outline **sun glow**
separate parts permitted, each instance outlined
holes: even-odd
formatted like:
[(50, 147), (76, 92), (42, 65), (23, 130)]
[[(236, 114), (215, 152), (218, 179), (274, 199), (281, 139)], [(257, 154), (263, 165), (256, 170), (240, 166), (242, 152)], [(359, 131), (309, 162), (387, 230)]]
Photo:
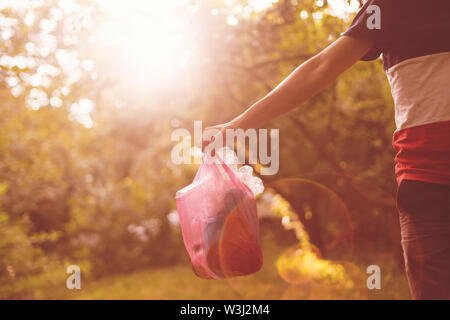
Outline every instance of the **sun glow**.
[(117, 57), (116, 62), (120, 64), (134, 77), (138, 76), (150, 80), (161, 79), (178, 72), (189, 63), (189, 59), (193, 44), (187, 18), (176, 10), (186, 4), (185, 0), (160, 1), (156, 0), (97, 0), (108, 16), (108, 20), (101, 24), (97, 31), (96, 38), (97, 44), (111, 55)]
[[(169, 79), (191, 64), (195, 56), (196, 44), (195, 33), (186, 13), (186, 9), (195, 11), (195, 6), (188, 0), (172, 0), (168, 1), (156, 0), (97, 0), (101, 7), (106, 13), (108, 17), (99, 27), (95, 38), (99, 47), (118, 58), (114, 58), (114, 63), (119, 65), (135, 78), (140, 77), (146, 82), (150, 80), (156, 82), (164, 78)], [(237, 25), (240, 21), (235, 17), (247, 12), (258, 12), (267, 9), (279, 0), (249, 0), (247, 6), (241, 6), (237, 0), (224, 0), (229, 12), (223, 15), (229, 25)], [(215, 12), (213, 8), (211, 15), (218, 14), (219, 10)]]

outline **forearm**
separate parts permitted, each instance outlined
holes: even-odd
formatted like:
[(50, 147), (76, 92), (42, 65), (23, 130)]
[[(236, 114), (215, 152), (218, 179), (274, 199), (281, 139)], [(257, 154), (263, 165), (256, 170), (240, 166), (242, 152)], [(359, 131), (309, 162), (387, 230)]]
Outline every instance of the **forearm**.
[(327, 64), (322, 60), (320, 56), (316, 56), (302, 64), (275, 88), (263, 98), (253, 105), (242, 114), (233, 120), (238, 126), (245, 129), (252, 128), (258, 128), (281, 115), (299, 106), (318, 93), (331, 83), (337, 76), (327, 68)]
[(230, 127), (237, 127), (245, 129), (252, 128), (259, 128), (271, 120), (299, 106), (318, 93), (335, 80), (341, 73), (352, 65), (362, 57), (370, 48), (372, 44), (366, 41), (344, 37), (338, 40), (323, 51), (301, 65), (294, 71), (274, 89), (263, 98), (253, 105), (242, 114), (234, 119), (230, 123)]

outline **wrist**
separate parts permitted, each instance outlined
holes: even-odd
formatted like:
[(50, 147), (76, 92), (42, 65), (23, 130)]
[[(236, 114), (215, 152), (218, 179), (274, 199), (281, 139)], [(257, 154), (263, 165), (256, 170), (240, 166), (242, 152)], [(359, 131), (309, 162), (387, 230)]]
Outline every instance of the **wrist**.
[(243, 116), (242, 114), (232, 120), (227, 124), (227, 128), (232, 129), (245, 129), (243, 125)]

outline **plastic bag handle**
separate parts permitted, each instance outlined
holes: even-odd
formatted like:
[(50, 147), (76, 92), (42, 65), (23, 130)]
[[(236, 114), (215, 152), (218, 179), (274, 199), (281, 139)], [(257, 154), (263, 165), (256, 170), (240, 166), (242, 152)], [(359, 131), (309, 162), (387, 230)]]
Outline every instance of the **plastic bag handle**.
[[(194, 182), (195, 181), (199, 180), (203, 171), (205, 166), (208, 164), (216, 164), (211, 153), (210, 154), (209, 152), (205, 154), (203, 161), (198, 170), (194, 178)], [(231, 169), (226, 164), (219, 155), (216, 154), (215, 156), (219, 163), (224, 169), (225, 171), (235, 183), (238, 181), (240, 182), (239, 179), (236, 179), (235, 175)], [(213, 161), (212, 162), (212, 163), (209, 162)]]
[[(234, 184), (240, 185), (248, 191), (254, 196), (253, 192), (246, 184), (241, 181), (240, 180), (236, 175), (222, 159), (219, 155), (216, 154), (215, 156), (219, 163), (230, 178)], [(194, 182), (199, 180), (204, 169), (203, 169), (206, 164), (208, 164), (208, 161), (213, 161), (213, 162), (213, 164), (216, 164), (213, 160), (212, 157), (211, 153), (207, 152), (205, 156), (202, 163), (199, 168), (194, 178)]]

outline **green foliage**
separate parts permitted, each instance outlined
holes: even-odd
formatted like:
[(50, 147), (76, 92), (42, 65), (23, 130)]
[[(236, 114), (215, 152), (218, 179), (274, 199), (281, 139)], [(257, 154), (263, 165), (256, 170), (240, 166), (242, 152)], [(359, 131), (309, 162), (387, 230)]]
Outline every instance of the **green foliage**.
[[(229, 120), (270, 90), (299, 64), (337, 38), (350, 22), (329, 14), (327, 4), (320, 6), (313, 0), (295, 1), (281, 0), (266, 10), (242, 17), (232, 11), (224, 1), (191, 1), (189, 6), (180, 9), (194, 27), (192, 38), (198, 42), (192, 53), (193, 63), (169, 79), (164, 73), (152, 78), (136, 74), (143, 66), (111, 48), (96, 48), (95, 33), (106, 17), (93, 0), (79, 0), (79, 11), (54, 13), (58, 1), (47, 1), (40, 7), (32, 9), (36, 21), (32, 26), (25, 23), (28, 11), (0, 10), (0, 19), (12, 19), (12, 26), (1, 25), (0, 30), (11, 28), (14, 36), (0, 44), (0, 297), (34, 298), (43, 296), (42, 292), (32, 292), (34, 287), (46, 288), (45, 283), (64, 282), (66, 264), (84, 264), (93, 277), (176, 263), (186, 259), (179, 228), (170, 224), (166, 215), (175, 209), (174, 197), (176, 190), (190, 183), (196, 170), (196, 166), (177, 166), (170, 161), (172, 120), (176, 120), (183, 128), (192, 129), (194, 120), (203, 120), (206, 126)], [(349, 210), (359, 246), (372, 242), (382, 243), (380, 251), (397, 250), (396, 235), (398, 227), (393, 219), (392, 195), (395, 188), (390, 141), (393, 125), (392, 102), (379, 60), (371, 63), (359, 63), (326, 90), (294, 112), (269, 124), (280, 129), (280, 173), (273, 177), (265, 177), (266, 185), (281, 178), (297, 177), (311, 179), (331, 189), (344, 200)], [(306, 205), (313, 207), (315, 227), (307, 230), (319, 244), (324, 231), (339, 228), (328, 219), (330, 213), (313, 206), (309, 197), (298, 202), (297, 213)], [(58, 59), (58, 49), (75, 58), (72, 68), (66, 68)], [(41, 22), (61, 13), (55, 28), (44, 33)], [(235, 14), (240, 22), (235, 26), (227, 25), (227, 14)], [(90, 106), (92, 101), (92, 112), (79, 116), (77, 106)], [(14, 57), (34, 60), (33, 64), (10, 63)], [(41, 54), (29, 48), (44, 48), (47, 40), (47, 54)], [(58, 72), (45, 73), (40, 67), (53, 66)], [(155, 47), (162, 44), (146, 38), (141, 41)], [(93, 63), (94, 68), (83, 68), (83, 62)], [(322, 13), (322, 19), (315, 19), (312, 13)], [(40, 73), (42, 81), (29, 80)], [(291, 191), (291, 202), (300, 197)], [(307, 12), (307, 18), (299, 18), (302, 11)], [(217, 9), (218, 15), (211, 15), (211, 9)], [(187, 292), (185, 297), (197, 297)]]

